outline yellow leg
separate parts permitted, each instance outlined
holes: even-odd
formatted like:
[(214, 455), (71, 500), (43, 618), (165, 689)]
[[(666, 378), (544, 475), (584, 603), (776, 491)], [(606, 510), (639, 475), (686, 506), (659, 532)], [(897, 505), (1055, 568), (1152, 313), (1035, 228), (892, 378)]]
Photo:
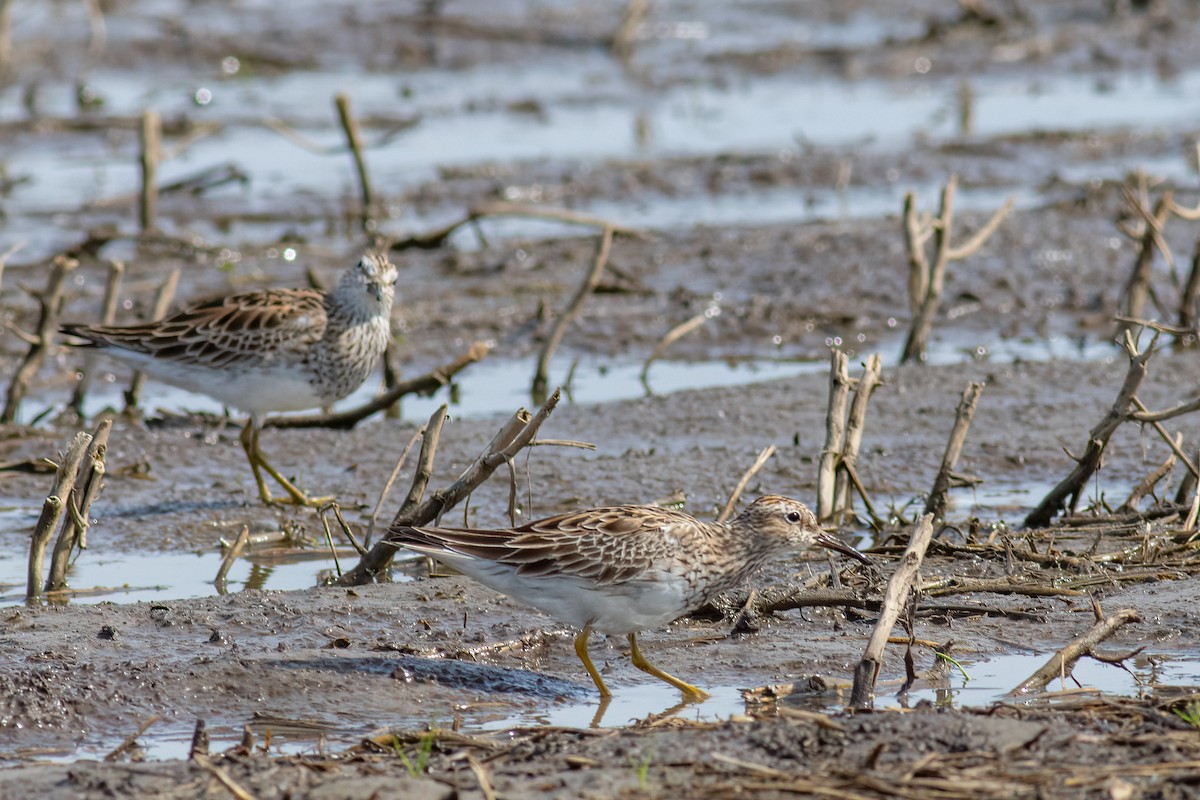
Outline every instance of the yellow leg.
[(598, 689), (602, 699), (611, 697), (611, 693), (590, 658), (588, 647), (588, 640), (591, 630), (590, 625), (586, 625), (580, 633), (575, 637), (574, 644), (577, 655)]
[[(240, 440), (253, 472), (261, 499), (267, 504), (278, 503), (317, 507), (332, 501), (332, 497), (310, 498), (270, 464), (260, 450), (258, 440), (259, 428), (251, 421), (246, 424), (240, 436)], [(288, 495), (285, 497), (273, 497), (262, 475), (264, 471), (281, 486)]]
[(631, 650), (631, 661), (635, 667), (674, 686), (690, 698), (701, 699), (709, 697), (708, 693), (665, 672), (652, 665), (644, 656), (637, 642), (636, 634), (630, 632), (628, 639)]

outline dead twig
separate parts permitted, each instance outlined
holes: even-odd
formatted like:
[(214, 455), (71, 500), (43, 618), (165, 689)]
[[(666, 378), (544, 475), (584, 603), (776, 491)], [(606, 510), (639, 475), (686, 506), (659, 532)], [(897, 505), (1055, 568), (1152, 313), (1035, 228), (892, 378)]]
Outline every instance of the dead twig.
[(125, 738), (119, 746), (105, 755), (104, 762), (114, 762), (116, 761), (135, 746), (138, 738), (144, 734), (148, 729), (160, 719), (160, 714), (153, 714), (143, 722), (135, 732)]
[(898, 619), (911, 600), (925, 552), (933, 536), (933, 515), (925, 514), (917, 524), (912, 533), (907, 547), (888, 583), (879, 617), (860, 662), (856, 669), (849, 704), (855, 708), (872, 708), (874, 701), (874, 689), (882, 665), (884, 648)]
[(31, 536), (27, 583), (26, 602), (33, 601), (40, 597), (43, 590), (43, 578), (45, 552), (52, 534), (59, 524), (70, 501), (70, 496), (78, 480), (79, 470), (92, 439), (91, 435), (79, 431), (73, 438), (60, 462), (50, 494), (45, 499), (41, 513)]
[(751, 467), (746, 471), (736, 485), (725, 505), (715, 520), (722, 523), (730, 517), (738, 500), (750, 481), (774, 454), (777, 450), (776, 446), (772, 444), (760, 451)]
[(243, 552), (249, 540), (249, 527), (244, 525), (241, 532), (226, 552), (214, 581), (218, 594), (223, 595), (227, 594), (227, 575), (233, 565)]
[(112, 426), (112, 419), (104, 419), (96, 428), (81, 466), (83, 473), (67, 498), (66, 515), (52, 554), (50, 575), (45, 586), (47, 591), (58, 591), (66, 588), (66, 574), (73, 551), (86, 549), (86, 537), (89, 524), (88, 518), (91, 506), (103, 487), (108, 439)]
[(1100, 466), (1103, 453), (1108, 441), (1123, 421), (1131, 417), (1131, 404), (1147, 372), (1147, 363), (1153, 353), (1158, 334), (1154, 335), (1146, 348), (1139, 352), (1132, 334), (1126, 330), (1124, 344), (1130, 359), (1130, 365), (1116, 400), (1104, 417), (1090, 432), (1084, 453), (1070, 473), (1044, 497), (1037, 507), (1025, 517), (1024, 526), (1028, 528), (1046, 527), (1055, 515), (1066, 509), (1073, 511), (1089, 479)]
[[(1135, 486), (1126, 500), (1118, 507), (1117, 512), (1136, 511), (1138, 505), (1144, 497), (1152, 492), (1155, 486), (1173, 470), (1177, 459), (1176, 452), (1171, 452), (1165, 461), (1153, 470)], [(1182, 434), (1177, 434), (1173, 443), (1173, 450), (1178, 450), (1182, 443)]]
[[(0, 254), (0, 292), (2, 292), (4, 270), (9, 259), (25, 246), (25, 241), (20, 241), (13, 244)], [(0, 73), (4, 68), (4, 59), (0, 55)], [(2, 18), (5, 12), (1, 1), (0, 4), (0, 18)]]
[(448, 405), (443, 404), (431, 415), (422, 435), (422, 443), (416, 467), (409, 491), (396, 516), (403, 515), (419, 504), (423, 498), (428, 483), (432, 476), (433, 463), (440, 438), (440, 435), (448, 414)]
[[(847, 418), (837, 473), (835, 479), (833, 514), (844, 514), (850, 510), (850, 486), (857, 483), (857, 459), (865, 428), (865, 421), (870, 397), (881, 380), (882, 362), (881, 355), (877, 353), (867, 357), (862, 376), (853, 383), (853, 396)], [(873, 519), (875, 515), (864, 489), (858, 487)]]
[(1107, 639), (1121, 627), (1128, 623), (1141, 621), (1137, 611), (1133, 609), (1123, 609), (1110, 617), (1100, 620), (1087, 632), (1073, 640), (1058, 651), (1042, 666), (1008, 693), (1009, 696), (1019, 696), (1042, 690), (1056, 678), (1070, 674), (1078, 660), (1083, 656), (1092, 655), (1092, 649), (1101, 642)]
[[(385, 501), (407, 460), (410, 451), (423, 436), (429, 424), (416, 431), (403, 449), (380, 493), (369, 520), (365, 540), (366, 545), (370, 546), (379, 514)], [(435, 412), (435, 416), (447, 407), (444, 405)]]
[(29, 383), (42, 365), (57, 330), (59, 317), (64, 302), (66, 277), (77, 268), (79, 262), (73, 258), (61, 255), (54, 258), (45, 290), (36, 298), (40, 307), (40, 313), (37, 332), (28, 338), (30, 347), (9, 383), (4, 409), (0, 417), (0, 423), (14, 423), (19, 407), (27, 392)]
[[(952, 174), (942, 190), (938, 215), (934, 216), (917, 214), (915, 193), (910, 192), (905, 195), (903, 210), (904, 231), (909, 263), (909, 283), (910, 309), (914, 314), (901, 357), (901, 363), (924, 360), (933, 320), (940, 305), (944, 287), (945, 270), (949, 262), (964, 259), (975, 253), (995, 231), (1014, 206), (1014, 199), (1010, 197), (968, 241), (956, 247), (951, 244), (954, 207), (958, 178)], [(929, 258), (925, 245), (932, 236), (934, 242), (933, 261)]]
[(834, 506), (837, 469), (844, 443), (846, 409), (850, 390), (850, 380), (848, 372), (848, 359), (845, 353), (834, 349), (831, 353), (830, 384), (826, 418), (826, 436), (818, 467), (817, 514), (818, 520), (824, 521), (832, 518), (836, 510)]
[(956, 412), (955, 422), (945, 451), (941, 465), (926, 503), (924, 513), (931, 514), (940, 519), (944, 514), (947, 501), (947, 496), (953, 474), (975, 412), (978, 401), (984, 387), (984, 383), (970, 382), (964, 391)]
[(448, 364), (422, 376), (396, 384), (392, 388), (360, 406), (333, 414), (277, 417), (267, 417), (263, 423), (264, 427), (283, 428), (313, 428), (350, 429), (369, 417), (388, 408), (403, 396), (410, 394), (429, 394), (449, 384), (454, 376), (470, 365), (476, 363), (486, 357), (492, 347), (485, 342), (480, 341), (471, 345), (467, 352)]
[[(165, 317), (175, 296), (181, 274), (181, 269), (176, 267), (168, 276), (157, 292), (149, 321), (157, 321)], [(142, 371), (138, 370), (132, 374), (129, 386), (124, 393), (125, 410), (130, 411), (138, 407), (140, 399), (140, 393), (146, 377)]]
[(161, 140), (162, 136), (161, 117), (157, 112), (148, 109), (143, 111), (140, 132), (140, 167), (142, 180), (139, 207), (139, 229), (143, 234), (154, 229), (154, 223), (157, 200), (157, 170), (162, 152)]
[[(437, 491), (414, 507), (394, 518), (392, 526), (429, 524), (460, 502), (491, 476), (498, 467), (510, 460), (533, 440), (541, 426), (560, 400), (561, 392), (556, 389), (534, 415), (523, 409), (514, 414), (493, 438), (484, 451), (450, 486)], [(396, 549), (386, 536), (365, 554), (358, 564), (339, 579), (338, 585), (357, 585), (369, 582), (391, 562)]]
[[(124, 271), (124, 263), (117, 260), (109, 260), (109, 270), (102, 305), (100, 321), (101, 325), (112, 326), (115, 322), (120, 290)], [(88, 352), (79, 371), (79, 377), (73, 389), (71, 398), (68, 405), (80, 418), (84, 416), (83, 407), (90, 384), (95, 362), (94, 354)]]
[(711, 309), (703, 313), (695, 316), (671, 329), (654, 348), (649, 356), (645, 361), (639, 374), (639, 379), (648, 395), (652, 393), (648, 383), (648, 375), (651, 364), (661, 356), (672, 344), (700, 327), (713, 316)]
[(256, 800), (255, 796), (241, 786), (222, 769), (213, 764), (208, 755), (196, 752), (191, 760), (210, 774), (228, 791), (238, 800)]
[(373, 218), (376, 205), (365, 161), (361, 136), (357, 122), (351, 111), (349, 96), (340, 91), (335, 97), (335, 104), (341, 125), (345, 134), (348, 146), (352, 154), (359, 183), (362, 208), (360, 219), (361, 228), (365, 232), (370, 232), (374, 226)]
[(599, 283), (607, 263), (614, 235), (613, 228), (606, 226), (601, 235), (591, 267), (565, 309), (557, 318), (540, 353), (532, 383), (532, 393), (535, 399), (539, 401), (547, 395), (549, 364), (568, 327), (578, 316), (585, 301)]
[(1190, 269), (1184, 286), (1180, 294), (1178, 309), (1178, 327), (1182, 332), (1176, 335), (1176, 345), (1186, 347), (1196, 346), (1200, 330), (1198, 330), (1197, 307), (1197, 298), (1200, 293), (1200, 238), (1198, 238), (1194, 246)]

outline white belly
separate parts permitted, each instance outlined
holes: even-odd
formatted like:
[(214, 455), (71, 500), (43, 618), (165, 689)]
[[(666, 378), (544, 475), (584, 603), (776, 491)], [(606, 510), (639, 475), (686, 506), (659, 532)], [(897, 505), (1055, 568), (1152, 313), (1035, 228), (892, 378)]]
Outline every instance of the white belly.
[(272, 412), (302, 410), (321, 406), (325, 401), (317, 395), (304, 370), (294, 365), (289, 368), (274, 366), (239, 369), (232, 367), (217, 369), (187, 365), (163, 359), (156, 359), (127, 351), (106, 350), (104, 352), (140, 369), (153, 378), (196, 393), (209, 396), (227, 406), (257, 415)]

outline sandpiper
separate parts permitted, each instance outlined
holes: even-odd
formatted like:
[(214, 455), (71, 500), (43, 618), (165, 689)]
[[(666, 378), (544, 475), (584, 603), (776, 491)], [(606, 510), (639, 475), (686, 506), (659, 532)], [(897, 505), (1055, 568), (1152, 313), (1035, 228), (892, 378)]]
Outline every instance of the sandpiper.
[(516, 528), (499, 530), (393, 526), (388, 541), (443, 561), (489, 587), (527, 603), (580, 629), (574, 641), (576, 653), (604, 699), (612, 695), (589, 657), (588, 638), (591, 631), (627, 635), (633, 666), (674, 686), (690, 698), (705, 698), (708, 693), (653, 666), (644, 656), (637, 642), (637, 632), (661, 626), (701, 606), (720, 592), (735, 587), (771, 560), (819, 545), (870, 563), (864, 555), (820, 528), (812, 511), (799, 501), (769, 494), (756, 500), (731, 522), (703, 522), (688, 514), (660, 507), (624, 506), (597, 508), (545, 518)]
[[(319, 506), (329, 498), (310, 498), (269, 463), (258, 446), (263, 414), (327, 406), (355, 391), (371, 373), (391, 338), (390, 318), (398, 272), (385, 255), (368, 253), (342, 275), (336, 287), (327, 294), (311, 289), (250, 291), (196, 304), (156, 322), (127, 326), (64, 325), (61, 330), (165, 382), (205, 395), (250, 414), (240, 437), (263, 501)], [(273, 498), (262, 474), (265, 470), (284, 490), (287, 497)]]

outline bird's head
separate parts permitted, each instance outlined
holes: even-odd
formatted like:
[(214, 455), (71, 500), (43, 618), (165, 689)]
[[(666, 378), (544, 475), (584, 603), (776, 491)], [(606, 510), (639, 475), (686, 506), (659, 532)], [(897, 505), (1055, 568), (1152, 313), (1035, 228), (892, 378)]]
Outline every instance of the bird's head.
[(799, 552), (818, 546), (834, 550), (867, 564), (871, 563), (867, 557), (835, 536), (823, 530), (818, 524), (816, 516), (805, 504), (793, 499), (776, 495), (766, 495), (755, 500), (739, 515), (738, 522), (753, 529), (770, 542), (774, 549)]

